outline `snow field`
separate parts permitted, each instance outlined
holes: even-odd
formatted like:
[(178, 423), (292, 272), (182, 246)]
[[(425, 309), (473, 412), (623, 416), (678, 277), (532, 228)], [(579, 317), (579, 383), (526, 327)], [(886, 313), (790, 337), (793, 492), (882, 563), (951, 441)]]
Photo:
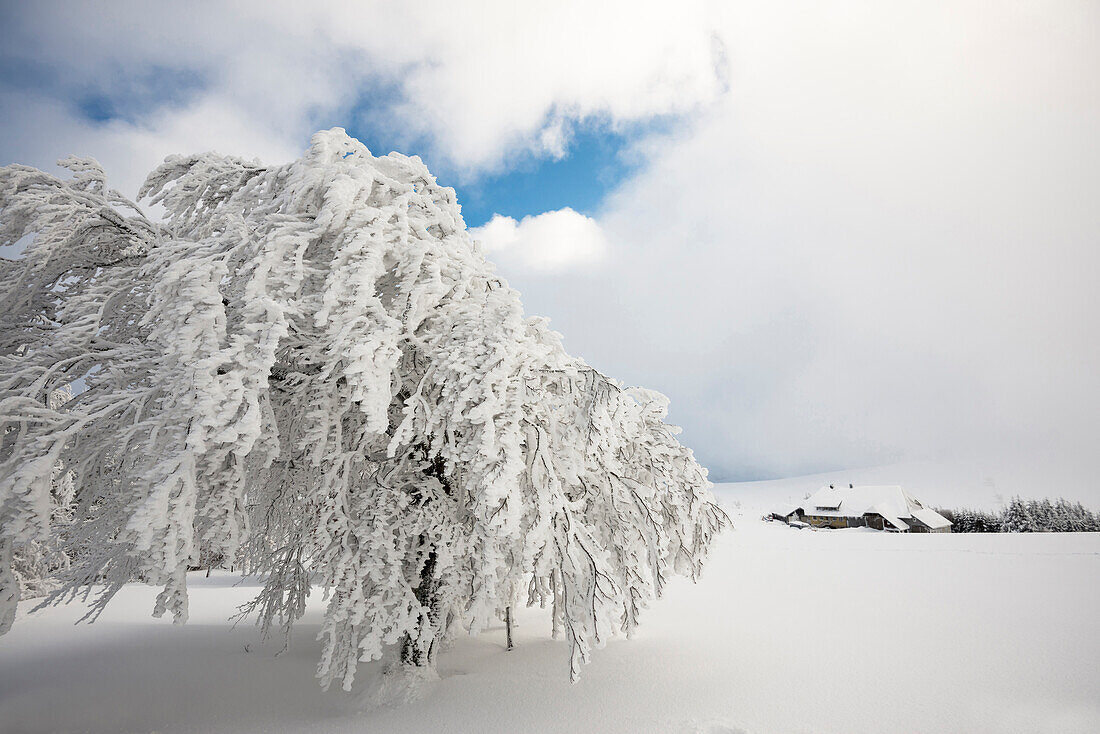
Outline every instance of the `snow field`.
[(286, 654), (276, 657), (281, 640), (260, 645), (253, 625), (233, 626), (225, 620), (258, 589), (226, 573), (189, 575), (191, 621), (184, 627), (148, 617), (156, 591), (138, 584), (126, 587), (95, 626), (71, 626), (82, 610), (80, 604), (29, 614), (23, 609), (12, 631), (0, 641), (0, 732), (543, 732), (823, 733), (896, 732), (1100, 732), (1100, 590), (1100, 534), (895, 535), (863, 530), (801, 531), (762, 521), (759, 486), (720, 485), (716, 491), (737, 527), (721, 537), (699, 585), (677, 579), (645, 615), (635, 640), (615, 639), (595, 654), (576, 685), (568, 683), (568, 644), (550, 639), (549, 613), (538, 609), (519, 611), (516, 650), (506, 653), (501, 624), (476, 637), (462, 638), (439, 658), (439, 677), (412, 703), (379, 706), (371, 701), (383, 665), (367, 664), (351, 695), (321, 691), (314, 680), (322, 602), (315, 594)]

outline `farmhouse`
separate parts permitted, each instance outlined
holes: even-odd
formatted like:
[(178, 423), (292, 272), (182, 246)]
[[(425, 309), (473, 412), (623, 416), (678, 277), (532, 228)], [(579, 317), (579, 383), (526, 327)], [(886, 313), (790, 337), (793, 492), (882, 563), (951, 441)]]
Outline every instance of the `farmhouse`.
[(784, 514), (782, 518), (788, 522), (795, 520), (817, 527), (841, 528), (852, 527), (866, 527), (897, 532), (950, 532), (951, 523), (941, 515), (910, 496), (898, 485), (870, 486), (849, 486), (827, 485)]

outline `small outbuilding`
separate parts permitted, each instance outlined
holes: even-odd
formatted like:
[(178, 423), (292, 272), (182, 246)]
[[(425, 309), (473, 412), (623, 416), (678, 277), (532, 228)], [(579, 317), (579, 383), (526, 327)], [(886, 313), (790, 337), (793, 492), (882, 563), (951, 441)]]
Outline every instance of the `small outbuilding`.
[(824, 486), (797, 506), (786, 511), (782, 516), (787, 522), (800, 521), (815, 527), (841, 528), (852, 527), (869, 527), (880, 530), (921, 533), (951, 531), (951, 521), (907, 494), (899, 485), (854, 486), (850, 484), (845, 487), (830, 485)]

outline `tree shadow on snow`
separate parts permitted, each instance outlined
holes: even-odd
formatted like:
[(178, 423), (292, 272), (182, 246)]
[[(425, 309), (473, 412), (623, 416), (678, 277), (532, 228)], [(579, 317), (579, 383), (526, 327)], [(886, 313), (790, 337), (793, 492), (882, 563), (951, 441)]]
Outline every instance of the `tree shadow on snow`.
[(100, 631), (90, 643), (58, 647), (51, 651), (35, 650), (36, 655), (0, 667), (0, 730), (26, 732), (215, 731), (246, 720), (249, 727), (262, 727), (266, 724), (288, 725), (348, 715), (348, 702), (339, 691), (322, 692), (313, 675), (319, 653), (316, 624), (298, 624), (287, 652), (275, 657), (282, 646), (281, 636), (261, 645), (257, 629), (245, 623), (234, 629), (228, 625), (192, 624), (172, 627), (152, 625)]

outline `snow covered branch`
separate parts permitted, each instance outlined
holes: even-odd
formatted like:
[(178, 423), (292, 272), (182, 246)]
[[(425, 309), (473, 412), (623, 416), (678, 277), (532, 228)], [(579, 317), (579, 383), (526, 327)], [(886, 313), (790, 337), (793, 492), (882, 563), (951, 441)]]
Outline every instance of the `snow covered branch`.
[[(453, 190), (439, 186), (418, 157), (376, 156), (337, 128), (317, 134), (303, 159), (275, 168), (213, 154), (171, 157), (151, 175), (140, 193), (167, 213), (159, 224), (106, 187), (104, 174), (92, 160), (70, 159), (67, 181), (19, 165), (0, 169), (0, 244), (24, 246), (21, 256), (0, 262), (0, 630), (19, 596), (10, 571), (14, 549), (52, 538), (70, 559), (49, 602), (96, 588), (95, 614), (126, 581), (139, 579), (164, 586), (155, 610), (186, 620), (186, 571), (205, 554), (233, 558), (266, 580), (253, 605), (265, 632), (277, 621), (288, 635), (314, 585), (328, 597), (318, 678), (350, 689), (359, 661), (379, 658), (389, 645), (400, 645), (405, 664), (431, 665), (441, 644), (458, 631), (483, 629), (526, 588), (529, 603), (548, 604), (571, 646), (571, 676), (616, 631), (632, 634), (644, 606), (660, 595), (670, 574), (698, 576), (712, 539), (727, 522), (708, 492), (706, 473), (665, 422), (667, 400), (652, 391), (626, 389), (567, 353), (545, 320), (525, 317), (518, 294), (499, 278), (466, 231)], [(50, 393), (69, 384), (76, 389), (64, 402), (51, 404)], [(71, 482), (58, 515), (58, 476)]]

